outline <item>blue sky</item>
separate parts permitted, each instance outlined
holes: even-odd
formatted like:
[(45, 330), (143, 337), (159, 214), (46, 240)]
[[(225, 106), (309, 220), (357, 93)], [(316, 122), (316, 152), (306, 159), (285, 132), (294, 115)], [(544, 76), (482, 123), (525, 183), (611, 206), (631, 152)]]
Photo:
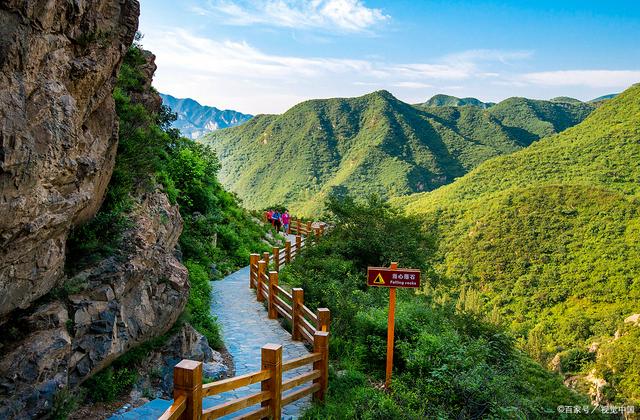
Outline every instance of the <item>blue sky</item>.
[(204, 104), (249, 113), (280, 113), (301, 101), (314, 98), (357, 96), (379, 89), (386, 89), (402, 100), (412, 103), (422, 102), (438, 92), (462, 97), (473, 96), (486, 101), (498, 101), (513, 96), (547, 99), (557, 96), (570, 96), (585, 100), (621, 90), (640, 80), (640, 1), (542, 0), (521, 1), (341, 0), (141, 0), (140, 30), (144, 34), (143, 45), (156, 54), (158, 68), (154, 82), (157, 90), (179, 97), (190, 97)]

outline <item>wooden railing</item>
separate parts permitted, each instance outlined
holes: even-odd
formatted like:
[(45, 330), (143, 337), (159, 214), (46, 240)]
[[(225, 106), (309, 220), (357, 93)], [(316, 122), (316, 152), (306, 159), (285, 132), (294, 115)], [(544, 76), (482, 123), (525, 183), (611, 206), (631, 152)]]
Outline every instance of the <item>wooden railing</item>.
[[(313, 226), (313, 222), (309, 221), (304, 221), (300, 219), (293, 219), (293, 217), (290, 221), (289, 227), (286, 233), (288, 234), (305, 235), (305, 236), (314, 234), (317, 236), (324, 234), (325, 227), (324, 224), (318, 224), (317, 226)], [(264, 212), (263, 219), (265, 223), (269, 223), (269, 220), (267, 216), (267, 212)]]
[[(236, 419), (258, 419), (267, 418), (280, 419), (282, 407), (311, 394), (315, 400), (323, 400), (328, 385), (328, 332), (317, 331), (314, 336), (313, 353), (282, 363), (282, 346), (278, 344), (267, 344), (261, 348), (261, 370), (207, 384), (202, 386), (202, 362), (184, 360), (174, 367), (174, 404), (159, 418), (163, 420), (185, 420), (216, 419), (256, 405), (260, 405), (249, 412), (236, 417)], [(245, 396), (231, 400), (204, 410), (202, 404), (204, 398), (252, 385), (257, 383), (261, 384), (260, 390)], [(283, 373), (308, 365), (312, 365), (312, 370), (283, 381)]]
[[(282, 316), (291, 323), (292, 340), (305, 341), (313, 347), (313, 353), (282, 363), (282, 345), (268, 344), (261, 348), (261, 371), (250, 373), (202, 385), (202, 363), (185, 359), (174, 367), (174, 403), (159, 419), (166, 420), (216, 419), (259, 404), (253, 411), (234, 418), (239, 419), (260, 419), (264, 418), (281, 419), (281, 408), (312, 393), (315, 401), (323, 401), (328, 384), (328, 341), (330, 321), (330, 311), (326, 308), (319, 308), (315, 313), (304, 305), (304, 291), (300, 288), (293, 288), (290, 293), (278, 284), (279, 271), (282, 265), (289, 263), (299, 254), (301, 249), (318, 239), (325, 232), (323, 227), (312, 228), (311, 221), (303, 225), (298, 219), (294, 229), (297, 233), (294, 245), (287, 239), (284, 250), (274, 246), (272, 253), (250, 254), (249, 286), (256, 291), (257, 300), (267, 303), (269, 318), (274, 319)], [(202, 399), (254, 384), (261, 382), (261, 390), (246, 396), (234, 399), (207, 409), (202, 410)], [(312, 370), (283, 381), (283, 373), (312, 363)]]

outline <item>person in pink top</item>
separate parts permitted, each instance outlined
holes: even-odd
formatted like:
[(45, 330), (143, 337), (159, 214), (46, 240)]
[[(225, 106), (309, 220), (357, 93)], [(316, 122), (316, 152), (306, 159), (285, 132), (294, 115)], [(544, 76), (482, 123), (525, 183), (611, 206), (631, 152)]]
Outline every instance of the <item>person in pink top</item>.
[(281, 220), (284, 232), (287, 233), (288, 233), (289, 226), (290, 220), (290, 216), (288, 210), (284, 210), (286, 211), (281, 215)]

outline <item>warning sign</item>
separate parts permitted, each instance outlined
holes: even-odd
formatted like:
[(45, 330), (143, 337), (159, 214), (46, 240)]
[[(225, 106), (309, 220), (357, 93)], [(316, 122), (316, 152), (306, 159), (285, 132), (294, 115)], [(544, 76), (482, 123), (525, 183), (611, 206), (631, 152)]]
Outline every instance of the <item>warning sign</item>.
[(388, 287), (415, 288), (420, 287), (420, 271), (415, 269), (397, 269), (393, 270), (385, 267), (368, 267), (368, 286)]
[(378, 274), (374, 280), (373, 283), (376, 285), (384, 285), (385, 283), (384, 279), (383, 278), (381, 273), (378, 273)]

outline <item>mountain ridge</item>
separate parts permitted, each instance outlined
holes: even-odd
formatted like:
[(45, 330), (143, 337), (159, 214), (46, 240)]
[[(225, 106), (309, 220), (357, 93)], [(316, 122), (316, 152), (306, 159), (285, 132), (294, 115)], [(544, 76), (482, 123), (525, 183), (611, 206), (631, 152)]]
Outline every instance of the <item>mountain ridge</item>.
[(417, 104), (415, 105), (422, 106), (430, 107), (449, 106), (474, 106), (479, 108), (486, 109), (496, 104), (492, 102), (483, 102), (476, 98), (471, 97), (459, 98), (454, 96), (443, 94), (436, 94), (424, 103)]
[[(640, 299), (640, 246), (636, 239), (640, 233), (640, 142), (640, 85), (634, 85), (618, 96), (605, 102), (581, 123), (515, 153), (486, 161), (458, 180), (435, 191), (396, 199), (394, 203), (424, 221), (425, 228), (437, 231), (439, 236), (437, 257), (434, 266), (437, 278), (445, 278), (458, 289), (472, 288), (479, 291), (485, 312), (497, 308), (521, 346), (540, 362), (577, 375), (574, 379), (588, 389), (590, 372), (608, 382), (610, 401), (637, 403), (640, 399), (639, 328), (624, 321), (637, 312)], [(583, 354), (586, 360), (578, 366), (562, 367), (562, 360), (570, 354)]]
[(232, 110), (222, 110), (216, 107), (202, 105), (194, 99), (188, 98), (177, 98), (171, 95), (159, 93), (164, 105), (168, 106), (179, 117), (172, 123), (172, 127), (179, 129), (183, 135), (191, 139), (197, 139), (205, 134), (219, 129), (236, 126), (242, 124), (252, 118), (254, 115), (246, 114)]
[(485, 110), (475, 107), (418, 107), (402, 102), (383, 89), (355, 98), (338, 98), (306, 101), (296, 105), (281, 115), (260, 115), (241, 126), (213, 132), (202, 138), (203, 142), (211, 145), (218, 154), (222, 165), (220, 177), (224, 185), (237, 193), (249, 208), (258, 209), (270, 205), (285, 204), (304, 214), (319, 214), (325, 199), (331, 192), (351, 192), (360, 197), (372, 193), (388, 197), (435, 189), (454, 180), (489, 158), (519, 150), (537, 139), (557, 132), (582, 120), (593, 109), (592, 105), (559, 103), (512, 98)]

